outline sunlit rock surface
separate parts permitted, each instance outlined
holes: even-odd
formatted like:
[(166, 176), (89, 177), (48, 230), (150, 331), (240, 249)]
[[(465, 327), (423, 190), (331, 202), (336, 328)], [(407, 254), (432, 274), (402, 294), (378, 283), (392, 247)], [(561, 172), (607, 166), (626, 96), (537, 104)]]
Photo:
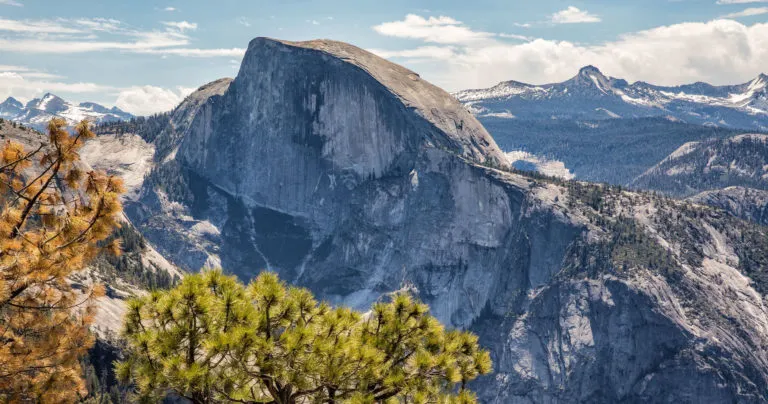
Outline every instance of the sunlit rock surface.
[[(420, 79), (417, 74), (349, 45), (330, 41), (294, 43), (261, 38), (252, 40), (237, 78), (205, 85), (174, 112), (171, 126), (156, 140), (156, 168), (144, 183), (139, 201), (127, 208), (132, 219), (165, 256), (190, 271), (218, 264), (247, 280), (264, 268), (278, 272), (283, 279), (310, 288), (324, 300), (364, 308), (387, 292), (411, 285), (446, 325), (472, 329), (492, 352), (495, 373), (474, 383), (483, 402), (509, 403), (632, 402), (762, 402), (768, 392), (768, 314), (765, 303), (765, 286), (740, 260), (748, 250), (738, 221), (710, 209), (621, 191), (602, 194), (597, 200), (573, 195), (569, 184), (544, 182), (501, 170), (506, 159), (482, 126), (452, 96)], [(634, 250), (616, 249), (606, 255), (601, 248), (617, 241), (636, 243), (640, 233), (643, 245), (667, 258), (666, 267), (646, 266), (644, 256), (618, 268), (613, 262)], [(610, 225), (618, 215), (633, 225)], [(672, 216), (680, 226), (666, 225)]]

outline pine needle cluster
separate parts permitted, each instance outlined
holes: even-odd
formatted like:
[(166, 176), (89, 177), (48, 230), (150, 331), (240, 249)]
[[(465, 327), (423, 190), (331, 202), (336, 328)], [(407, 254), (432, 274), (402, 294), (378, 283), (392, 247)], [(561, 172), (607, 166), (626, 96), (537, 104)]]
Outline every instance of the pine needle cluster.
[[(34, 150), (26, 150), (22, 144), (9, 140), (0, 147), (0, 402), (72, 402), (84, 391), (79, 359), (94, 342), (88, 328), (95, 312), (93, 300), (103, 294), (103, 287), (95, 286), (87, 290), (73, 288), (67, 276), (84, 268), (102, 249), (98, 243), (108, 237), (117, 226), (122, 207), (118, 196), (124, 191), (121, 180), (97, 171), (86, 172), (79, 162), (78, 152), (85, 140), (94, 136), (87, 121), (80, 122), (70, 135), (63, 119), (55, 118), (48, 125), (48, 141)], [(119, 254), (120, 246), (112, 243), (107, 248)]]
[(159, 291), (131, 301), (123, 333), (130, 347), (127, 360), (116, 364), (117, 375), (124, 381), (134, 383), (141, 399), (159, 401), (170, 391), (195, 403), (332, 403), (336, 402), (365, 403), (383, 402), (444, 403), (472, 403), (476, 398), (467, 388), (467, 382), (491, 371), (490, 354), (478, 346), (478, 337), (468, 332), (446, 330), (429, 312), (428, 307), (405, 293), (394, 294), (389, 302), (377, 302), (367, 314), (318, 302), (308, 290), (286, 285), (273, 273), (263, 272), (247, 286), (215, 269), (186, 277), (171, 291)]

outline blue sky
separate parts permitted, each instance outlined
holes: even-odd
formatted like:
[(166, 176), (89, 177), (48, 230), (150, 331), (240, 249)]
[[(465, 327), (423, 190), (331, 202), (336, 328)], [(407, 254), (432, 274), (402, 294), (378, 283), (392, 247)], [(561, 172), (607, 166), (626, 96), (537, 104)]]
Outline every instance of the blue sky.
[(150, 1), (56, 0), (0, 0), (0, 99), (11, 95), (25, 101), (49, 91), (74, 101), (95, 101), (143, 114), (170, 108), (194, 88), (217, 78), (235, 75), (247, 41), (260, 35), (293, 40), (328, 38), (349, 42), (407, 66), (447, 90), (490, 86), (505, 79), (541, 83), (565, 80), (585, 64), (594, 64), (611, 76), (669, 85), (701, 80), (719, 84), (745, 82), (768, 68), (768, 0), (614, 0), (564, 1), (558, 0), (326, 1), (284, 0), (280, 1), (188, 0)]

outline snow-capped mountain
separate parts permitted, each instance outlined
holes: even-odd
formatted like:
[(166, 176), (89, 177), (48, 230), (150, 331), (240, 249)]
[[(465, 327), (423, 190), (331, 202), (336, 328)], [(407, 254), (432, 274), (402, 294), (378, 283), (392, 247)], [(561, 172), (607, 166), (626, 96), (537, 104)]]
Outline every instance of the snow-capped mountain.
[(581, 69), (575, 77), (564, 82), (537, 86), (513, 81), (507, 81), (486, 89), (460, 91), (454, 95), (480, 118), (557, 119), (598, 119), (664, 116), (692, 123), (729, 127), (768, 130), (768, 76), (762, 74), (749, 82), (739, 85), (715, 86), (702, 82), (674, 87), (658, 86), (643, 82), (629, 83), (625, 80), (606, 76), (593, 66), (588, 66)]
[(23, 112), (24, 106), (21, 102), (12, 97), (10, 97), (0, 104), (0, 117), (4, 118), (8, 118), (12, 117), (17, 116)]
[(47, 93), (41, 98), (36, 98), (31, 100), (25, 105), (12, 97), (10, 97), (0, 104), (0, 118), (12, 120), (37, 129), (43, 129), (50, 119), (54, 117), (60, 117), (66, 119), (70, 124), (74, 124), (84, 119), (97, 123), (119, 120), (126, 120), (132, 118), (132, 115), (116, 107), (108, 108), (92, 102), (85, 102), (75, 105), (51, 93)]

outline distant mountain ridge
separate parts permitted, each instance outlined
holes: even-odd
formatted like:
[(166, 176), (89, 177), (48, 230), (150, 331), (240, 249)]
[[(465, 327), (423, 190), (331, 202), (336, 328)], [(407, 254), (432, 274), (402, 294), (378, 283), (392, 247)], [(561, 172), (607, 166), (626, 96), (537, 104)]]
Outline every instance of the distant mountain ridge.
[(12, 97), (7, 98), (4, 102), (0, 103), (0, 118), (18, 122), (37, 129), (43, 129), (51, 118), (58, 117), (66, 119), (68, 123), (73, 124), (82, 120), (87, 119), (97, 124), (106, 122), (131, 119), (133, 115), (116, 107), (108, 108), (94, 102), (83, 102), (79, 104), (73, 104), (51, 93), (46, 93), (43, 97), (33, 99), (24, 104)]
[(607, 76), (594, 66), (586, 66), (574, 77), (561, 83), (534, 85), (513, 81), (506, 81), (489, 88), (459, 91), (453, 94), (479, 118), (542, 119), (602, 119), (665, 116), (691, 123), (725, 127), (768, 130), (768, 76), (762, 73), (749, 82), (737, 85), (717, 86), (702, 82), (672, 87), (654, 85), (640, 81), (630, 84), (626, 80)]
[(635, 188), (655, 190), (679, 197), (688, 197), (705, 191), (716, 190), (728, 187), (745, 187), (768, 191), (768, 134), (743, 134), (737, 136), (721, 139), (710, 139), (685, 143), (655, 166), (633, 180), (631, 184)]

